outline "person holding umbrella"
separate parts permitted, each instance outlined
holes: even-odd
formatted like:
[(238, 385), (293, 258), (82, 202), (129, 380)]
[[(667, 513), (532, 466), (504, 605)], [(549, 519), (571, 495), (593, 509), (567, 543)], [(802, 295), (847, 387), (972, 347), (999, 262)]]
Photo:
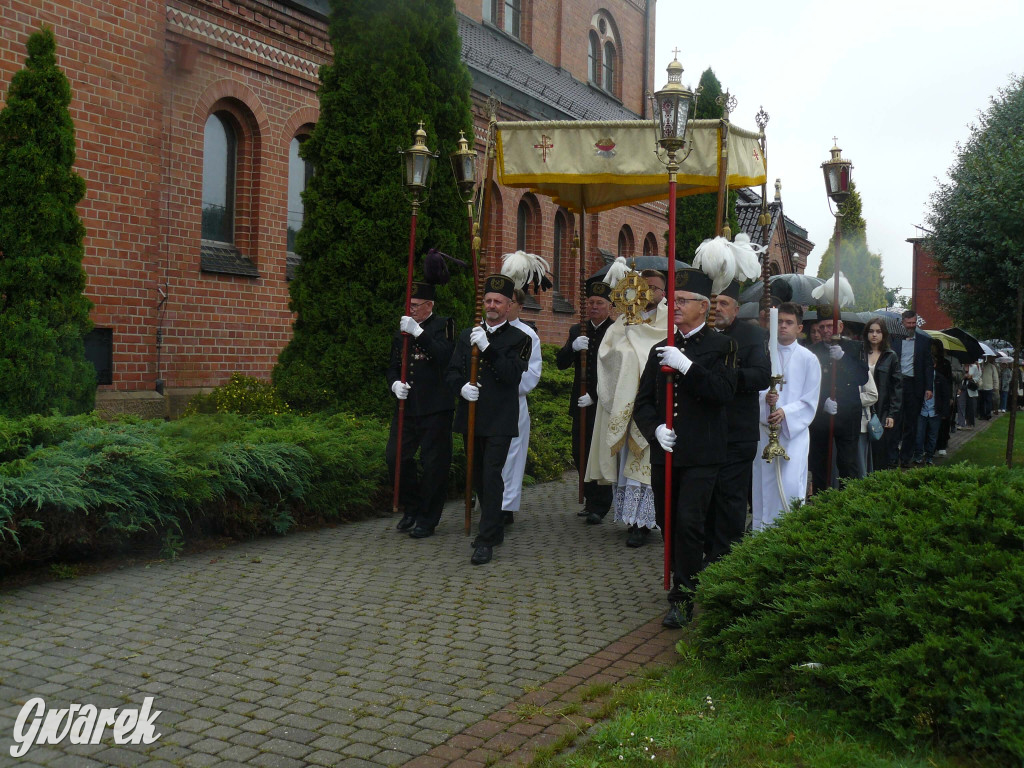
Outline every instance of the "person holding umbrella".
[(934, 366), (931, 349), (931, 336), (918, 329), (916, 311), (908, 309), (902, 313), (902, 321), (905, 337), (893, 339), (893, 349), (899, 357), (903, 381), (903, 395), (900, 422), (892, 433), (888, 447), (890, 468), (909, 467), (915, 450), (918, 419), (924, 401), (932, 396), (934, 373)]

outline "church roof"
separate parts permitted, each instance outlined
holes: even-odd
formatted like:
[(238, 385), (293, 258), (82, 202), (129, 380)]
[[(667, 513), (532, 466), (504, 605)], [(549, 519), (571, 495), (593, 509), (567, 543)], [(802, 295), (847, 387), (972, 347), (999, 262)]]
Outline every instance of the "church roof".
[[(757, 224), (761, 209), (761, 195), (749, 188), (739, 189), (736, 207), (737, 217), (741, 231), (749, 235), (753, 242), (761, 243), (761, 229)], [(781, 215), (785, 223), (786, 230), (805, 240), (808, 235), (807, 230), (782, 213), (782, 203), (778, 200), (773, 200), (768, 202), (768, 209), (772, 218), (769, 230), (769, 242), (774, 233)]]
[(567, 73), (535, 56), (528, 47), (488, 24), (476, 22), (460, 13), (456, 15), (462, 43), (462, 59), (471, 71), (476, 89), (484, 93), (494, 93), (505, 105), (525, 112), (535, 119), (556, 120), (630, 120), (640, 118), (616, 100), (596, 88), (577, 80)]

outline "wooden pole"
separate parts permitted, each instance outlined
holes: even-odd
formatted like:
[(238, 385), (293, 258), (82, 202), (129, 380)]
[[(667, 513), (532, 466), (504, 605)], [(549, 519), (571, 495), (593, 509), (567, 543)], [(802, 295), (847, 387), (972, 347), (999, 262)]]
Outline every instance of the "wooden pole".
[[(834, 238), (835, 247), (834, 252), (833, 301), (833, 334), (831, 338), (832, 344), (839, 344), (841, 338), (837, 328), (840, 321), (839, 292), (839, 280), (841, 240), (841, 215), (837, 208)], [(825, 489), (831, 487), (832, 473), (832, 465), (834, 450), (835, 414), (831, 414), (829, 418), (829, 434), (827, 447), (826, 476)], [(837, 365), (835, 360), (830, 360), (830, 398), (835, 402), (837, 391)]]
[(1024, 332), (1024, 278), (1018, 279), (1016, 310), (1016, 336), (1014, 340), (1014, 358), (1008, 403), (1010, 408), (1006, 454), (1006, 463), (1008, 468), (1012, 468), (1015, 437), (1015, 426), (1018, 404), (1017, 394), (1020, 376), (1021, 349)]
[[(415, 241), (417, 218), (419, 204), (418, 195), (414, 192), (413, 197), (407, 268), (407, 284), (405, 308), (405, 315), (411, 315), (411, 300), (414, 266)], [(398, 400), (397, 434), (392, 512), (397, 513), (399, 501), (403, 432), (404, 422), (405, 400)], [(402, 333), (402, 344), (401, 383), (406, 383), (408, 370), (408, 358), (409, 334)]]
[[(486, 147), (486, 174), (482, 191), (483, 199), (480, 221), (480, 243), (474, 258), (474, 300), (475, 310), (474, 325), (481, 326), (483, 315), (481, 283), (484, 276), (483, 266), (486, 262), (486, 247), (488, 230), (490, 219), (492, 196), (489, 192), (489, 187), (493, 184), (494, 170), (494, 145), (497, 119), (496, 113), (491, 111)], [(471, 523), (473, 491), (473, 480), (476, 414), (476, 402), (468, 402), (466, 444), (466, 476), (464, 530), (467, 537), (471, 531)], [(471, 345), (470, 383), (476, 386), (479, 366), (479, 350), (475, 345)]]
[[(586, 311), (586, 250), (584, 244), (581, 248), (581, 242), (585, 244), (585, 221), (586, 211), (584, 207), (580, 215), (580, 235), (574, 244), (577, 255), (579, 267), (579, 306), (581, 335), (585, 335), (590, 339), (590, 328)], [(588, 458), (586, 447), (587, 439), (587, 409), (578, 409), (578, 449), (579, 453), (578, 470), (578, 503), (584, 503), (585, 499), (584, 494), (585, 476)], [(587, 394), (587, 359), (589, 348), (580, 351), (580, 397)]]

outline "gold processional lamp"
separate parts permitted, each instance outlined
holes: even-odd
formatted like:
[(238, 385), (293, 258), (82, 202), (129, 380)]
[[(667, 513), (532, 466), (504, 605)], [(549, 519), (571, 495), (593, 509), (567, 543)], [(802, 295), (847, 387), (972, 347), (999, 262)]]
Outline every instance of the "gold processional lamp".
[(852, 162), (841, 157), (841, 150), (837, 144), (837, 138), (834, 137), (834, 145), (831, 151), (831, 159), (821, 164), (825, 182), (827, 195), (837, 208), (848, 199), (852, 191), (851, 187), (852, 179)]
[(421, 121), (419, 127), (414, 136), (414, 144), (404, 151), (405, 161), (405, 186), (412, 194), (415, 201), (424, 190), (428, 187), (432, 168), (432, 161), (437, 157), (436, 153), (432, 153), (426, 145), (426, 134)]
[(474, 220), (474, 205), (476, 181), (476, 168), (477, 152), (471, 149), (463, 131), (460, 130), (460, 137), (458, 143), (458, 149), (449, 155), (453, 172), (460, 196), (467, 206), (467, 213), (470, 241), (472, 253), (476, 253), (478, 245), (475, 241), (477, 234), (477, 225)]
[(682, 84), (683, 65), (675, 58), (667, 67), (668, 83), (652, 95), (653, 110), (659, 144), (669, 155), (670, 164), (675, 154), (686, 144), (687, 125), (692, 116), (700, 89), (695, 92), (691, 91)]

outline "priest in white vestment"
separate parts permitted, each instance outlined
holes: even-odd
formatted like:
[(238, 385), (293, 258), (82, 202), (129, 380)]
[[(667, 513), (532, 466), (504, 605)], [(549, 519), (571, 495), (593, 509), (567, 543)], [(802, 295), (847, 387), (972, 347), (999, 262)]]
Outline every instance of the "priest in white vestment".
[(510, 324), (530, 336), (532, 343), (531, 355), (527, 370), (523, 373), (518, 390), (519, 404), (519, 434), (512, 439), (502, 473), (504, 488), (502, 503), (502, 511), (505, 524), (514, 523), (514, 513), (520, 510), (522, 493), (522, 484), (526, 465), (531, 423), (527, 402), (527, 396), (538, 384), (542, 370), (542, 356), (540, 339), (534, 329), (518, 317), (525, 299), (525, 292), (517, 287), (514, 292), (515, 297), (508, 316)]
[[(801, 328), (802, 310), (798, 305), (784, 303), (778, 309), (778, 359), (783, 381), (776, 396), (777, 411), (770, 414), (768, 390), (760, 392), (760, 408), (761, 434), (754, 463), (752, 490), (753, 531), (759, 531), (773, 524), (778, 516), (789, 509), (794, 501), (803, 501), (806, 497), (808, 478), (808, 453), (810, 442), (809, 428), (817, 409), (821, 379), (821, 368), (814, 354), (798, 343), (797, 338)], [(760, 457), (768, 442), (769, 419), (780, 425), (779, 440), (790, 459), (775, 458), (770, 464)]]
[(614, 521), (625, 523), (630, 528), (626, 546), (637, 547), (643, 545), (650, 530), (657, 527), (651, 479), (650, 447), (631, 417), (641, 375), (652, 347), (665, 342), (670, 309), (664, 298), (665, 276), (658, 272), (647, 270), (641, 273), (652, 289), (655, 299), (641, 315), (645, 322), (626, 326), (624, 315), (619, 316), (606, 333), (598, 351), (598, 397), (594, 431), (584, 480), (613, 485)]

